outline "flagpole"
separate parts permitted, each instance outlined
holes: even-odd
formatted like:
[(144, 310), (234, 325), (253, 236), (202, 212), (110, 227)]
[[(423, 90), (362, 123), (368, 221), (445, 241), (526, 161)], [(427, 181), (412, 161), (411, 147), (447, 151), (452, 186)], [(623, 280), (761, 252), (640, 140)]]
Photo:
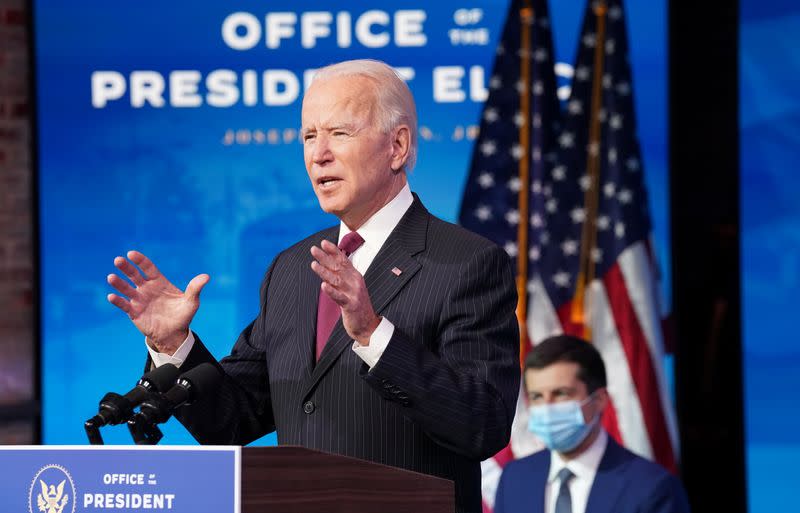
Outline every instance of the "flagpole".
[(528, 346), (527, 319), (528, 246), (529, 218), (530, 170), (530, 122), (529, 118), (530, 108), (531, 74), (530, 60), (531, 50), (531, 27), (534, 13), (529, 0), (525, 0), (524, 5), (520, 11), (521, 37), (520, 68), (522, 86), (520, 90), (520, 112), (522, 123), (519, 132), (519, 142), (521, 150), (521, 156), (519, 162), (519, 171), (520, 187), (518, 195), (518, 206), (519, 218), (517, 240), (518, 244), (517, 261), (517, 290), (518, 300), (516, 313), (520, 332), (520, 366), (523, 367), (525, 351)]
[(592, 102), (590, 114), (589, 140), (587, 160), (587, 174), (590, 181), (584, 194), (585, 216), (581, 238), (580, 267), (571, 312), (571, 321), (583, 327), (583, 337), (591, 342), (592, 334), (590, 326), (591, 316), (591, 294), (587, 305), (587, 290), (595, 278), (595, 265), (593, 254), (597, 238), (597, 216), (599, 204), (601, 129), (599, 116), (602, 105), (602, 83), (604, 71), (606, 15), (607, 7), (605, 1), (599, 0), (594, 7), (597, 28), (595, 37), (594, 68), (592, 87)]

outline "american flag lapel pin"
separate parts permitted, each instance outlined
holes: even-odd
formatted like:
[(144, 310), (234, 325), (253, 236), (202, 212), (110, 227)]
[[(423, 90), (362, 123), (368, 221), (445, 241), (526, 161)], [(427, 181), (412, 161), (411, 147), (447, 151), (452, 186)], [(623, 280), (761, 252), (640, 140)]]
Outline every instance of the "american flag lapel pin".
[(397, 267), (393, 267), (391, 271), (394, 275), (399, 276), (402, 274), (402, 270), (401, 270)]

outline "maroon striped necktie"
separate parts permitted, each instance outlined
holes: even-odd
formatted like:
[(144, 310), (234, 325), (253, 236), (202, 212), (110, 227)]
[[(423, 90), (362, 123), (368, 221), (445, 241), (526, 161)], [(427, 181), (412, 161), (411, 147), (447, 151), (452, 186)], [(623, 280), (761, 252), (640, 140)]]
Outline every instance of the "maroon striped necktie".
[[(336, 323), (341, 315), (341, 308), (331, 298), (320, 289), (318, 305), (316, 337), (316, 359), (318, 360)], [(364, 239), (355, 231), (345, 235), (338, 246), (345, 254), (348, 257), (360, 247), (364, 243)]]

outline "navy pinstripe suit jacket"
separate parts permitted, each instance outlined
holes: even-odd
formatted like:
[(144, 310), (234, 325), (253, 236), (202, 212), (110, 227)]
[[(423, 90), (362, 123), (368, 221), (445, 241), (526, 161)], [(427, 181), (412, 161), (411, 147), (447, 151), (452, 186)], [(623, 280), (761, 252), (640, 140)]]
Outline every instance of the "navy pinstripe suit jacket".
[[(218, 363), (225, 376), (217, 394), (180, 409), (176, 415), (199, 442), (210, 444), (246, 444), (275, 429), (280, 444), (298, 445), (360, 458), (454, 480), (457, 511), (481, 511), (480, 463), (508, 444), (519, 388), (518, 324), (515, 317), (516, 293), (510, 261), (504, 251), (489, 241), (430, 215), (417, 196), (370, 266), (364, 278), (376, 312), (391, 321), (396, 329), (378, 364), (370, 370), (350, 348), (352, 342), (339, 319), (318, 362), (314, 355), (316, 314), (320, 280), (311, 269), (310, 247), (324, 238), (337, 242), (338, 227), (319, 232), (280, 253), (269, 268), (261, 289), (261, 312), (242, 332), (229, 355)], [(198, 338), (182, 369), (215, 360)], [(398, 276), (391, 271), (395, 266), (403, 272)]]

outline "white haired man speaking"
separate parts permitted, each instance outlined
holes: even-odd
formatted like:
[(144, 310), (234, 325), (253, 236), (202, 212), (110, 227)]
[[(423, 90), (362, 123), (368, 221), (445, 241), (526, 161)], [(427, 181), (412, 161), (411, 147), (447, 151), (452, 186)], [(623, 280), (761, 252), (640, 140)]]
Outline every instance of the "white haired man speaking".
[(322, 210), (340, 218), (339, 225), (315, 234), (278, 253), (262, 282), (260, 313), (242, 332), (228, 356), (217, 362), (189, 326), (199, 307), (199, 293), (210, 277), (198, 274), (183, 291), (172, 285), (146, 256), (133, 250), (113, 263), (134, 285), (113, 273), (107, 280), (116, 290), (107, 299), (126, 313), (145, 336), (152, 364), (175, 363), (184, 371), (205, 362), (213, 362), (225, 376), (216, 394), (180, 409), (176, 416), (201, 444), (246, 444), (274, 430), (280, 443), (338, 453), (454, 480), (457, 511), (481, 511), (480, 462), (503, 448), (509, 441), (520, 381), (514, 278), (507, 254), (491, 242), (431, 215), (408, 186), (407, 171), (413, 167), (417, 151), (416, 109), (410, 90), (388, 65), (377, 61), (360, 60), (338, 63), (319, 70), (303, 99), (301, 132), (306, 170)]

